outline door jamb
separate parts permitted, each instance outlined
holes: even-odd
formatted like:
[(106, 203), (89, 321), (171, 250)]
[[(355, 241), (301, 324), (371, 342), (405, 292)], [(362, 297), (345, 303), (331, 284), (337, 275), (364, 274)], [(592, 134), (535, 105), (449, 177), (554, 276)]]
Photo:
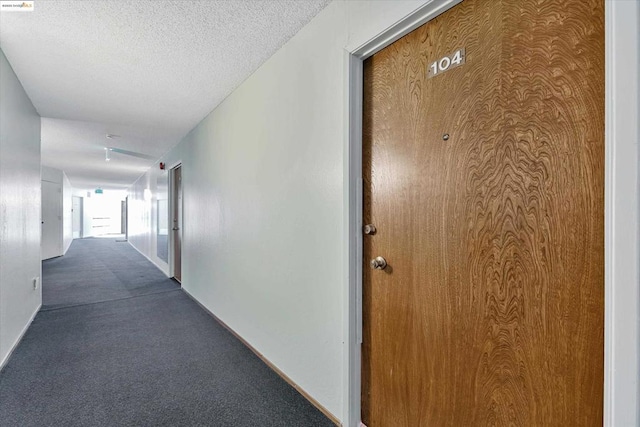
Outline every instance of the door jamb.
[[(635, 78), (640, 70), (639, 50), (640, 44), (640, 6), (635, 2), (617, 2), (605, 0), (605, 113), (605, 240), (604, 411), (604, 426), (611, 427), (618, 425), (640, 425), (640, 385), (638, 379), (640, 368), (640, 303), (638, 286), (640, 274), (640, 243), (639, 232), (640, 192), (638, 159), (640, 130), (636, 119), (640, 114), (640, 88)], [(348, 130), (344, 164), (345, 190), (345, 243), (347, 284), (344, 297), (345, 333), (346, 344), (344, 357), (345, 371), (343, 424), (350, 427), (361, 426), (362, 271), (362, 159), (363, 61), (403, 36), (461, 2), (463, 0), (432, 0), (351, 52), (345, 49), (346, 79), (346, 107)]]
[(622, 1), (606, 0), (605, 5), (605, 277), (604, 422), (605, 426), (640, 426), (640, 245), (639, 222), (640, 214), (639, 151), (640, 128), (637, 120), (640, 115), (640, 85), (637, 77), (640, 71), (640, 4), (635, 1)]

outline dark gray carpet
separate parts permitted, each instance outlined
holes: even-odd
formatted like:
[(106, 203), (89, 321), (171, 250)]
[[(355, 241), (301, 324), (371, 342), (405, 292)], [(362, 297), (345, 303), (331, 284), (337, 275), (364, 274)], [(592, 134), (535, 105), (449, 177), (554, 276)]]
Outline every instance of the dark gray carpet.
[[(0, 426), (312, 426), (333, 426), (331, 422), (178, 288), (174, 290), (103, 302), (52, 309), (40, 312), (0, 375)], [(92, 257), (109, 243), (94, 239), (91, 244), (74, 245), (82, 248), (88, 263), (99, 264)], [(69, 268), (77, 270), (73, 277), (90, 276), (94, 270), (78, 270), (81, 260), (72, 261)], [(64, 257), (58, 260), (57, 274), (66, 274)], [(126, 253), (128, 244), (111, 242)], [(107, 265), (108, 272), (115, 267)]]
[(42, 267), (43, 271), (43, 310), (74, 305), (106, 301), (178, 289), (179, 285), (167, 277), (127, 242), (117, 242), (113, 239), (103, 238), (75, 239), (65, 256), (43, 261)]

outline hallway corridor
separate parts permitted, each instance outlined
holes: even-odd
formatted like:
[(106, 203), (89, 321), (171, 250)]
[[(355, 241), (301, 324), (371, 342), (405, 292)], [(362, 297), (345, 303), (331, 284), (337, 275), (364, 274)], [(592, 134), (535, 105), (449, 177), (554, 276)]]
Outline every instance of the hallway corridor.
[(74, 241), (67, 255), (43, 262), (43, 307), (0, 375), (0, 425), (8, 426), (332, 426), (330, 421), (185, 294), (176, 283), (166, 277), (127, 243), (119, 243), (112, 239), (85, 239)]

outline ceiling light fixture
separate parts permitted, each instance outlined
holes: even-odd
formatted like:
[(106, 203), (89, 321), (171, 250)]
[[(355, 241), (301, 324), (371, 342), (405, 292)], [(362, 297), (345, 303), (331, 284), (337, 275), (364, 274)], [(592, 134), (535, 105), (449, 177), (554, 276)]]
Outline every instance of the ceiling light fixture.
[(110, 150), (111, 152), (110, 148), (106, 147), (104, 148), (105, 150), (105, 161), (110, 161)]
[(115, 153), (136, 157), (149, 160), (156, 160), (156, 158), (152, 156), (145, 154), (127, 150), (119, 148), (113, 147), (107, 147), (108, 150)]

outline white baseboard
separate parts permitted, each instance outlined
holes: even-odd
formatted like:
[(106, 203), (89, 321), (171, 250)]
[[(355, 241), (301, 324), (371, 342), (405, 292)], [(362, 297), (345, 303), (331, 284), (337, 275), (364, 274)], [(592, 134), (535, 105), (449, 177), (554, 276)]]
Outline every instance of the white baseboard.
[(0, 364), (0, 372), (4, 368), (13, 353), (21, 341), (28, 329), (31, 325), (35, 317), (40, 310), (42, 304), (39, 304), (35, 311), (31, 316), (29, 320), (15, 341), (10, 350)]

